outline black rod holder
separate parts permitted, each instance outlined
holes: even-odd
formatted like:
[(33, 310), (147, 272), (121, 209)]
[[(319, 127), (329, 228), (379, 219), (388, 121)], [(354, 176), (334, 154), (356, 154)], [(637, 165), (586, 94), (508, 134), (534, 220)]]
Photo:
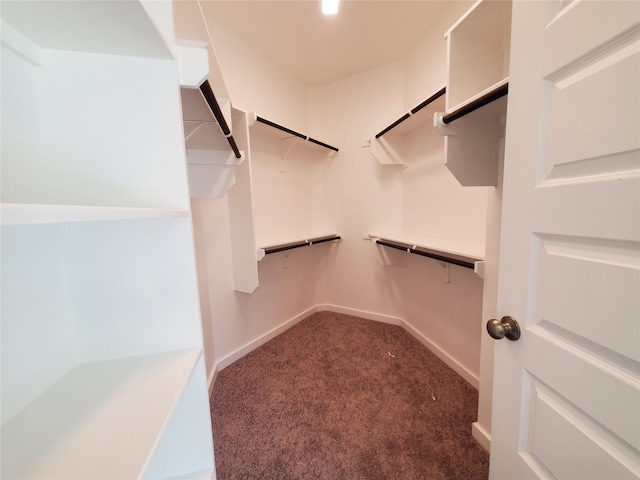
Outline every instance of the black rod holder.
[(505, 84), (481, 96), (449, 114), (443, 115), (442, 120), (443, 124), (448, 124), (459, 118), (468, 114), (508, 94), (508, 83)]
[(241, 158), (241, 154), (233, 137), (230, 129), (226, 121), (209, 83), (206, 79), (201, 86), (200, 84), (200, 90), (224, 135), (233, 151), (236, 158)]
[(310, 137), (308, 137), (307, 140), (311, 142), (331, 150), (338, 152), (340, 150), (336, 147), (334, 147), (325, 143)]
[(475, 268), (475, 262), (479, 261), (478, 259), (450, 253), (429, 249), (425, 247), (419, 247), (417, 246), (410, 249), (410, 253), (419, 255), (435, 259), (441, 261), (457, 265), (474, 270)]
[(320, 141), (307, 136), (303, 134), (283, 126), (259, 116), (257, 116), (256, 119), (257, 121), (267, 125), (285, 132), (289, 134), (316, 144), (328, 149), (338, 152), (339, 149), (330, 145)]
[(398, 125), (406, 120), (416, 113), (430, 104), (437, 99), (442, 96), (446, 93), (446, 87), (443, 88), (415, 107), (409, 111), (411, 113), (407, 113), (387, 127), (377, 134), (375, 136), (376, 139), (382, 136)]
[(407, 252), (409, 252), (412, 247), (412, 245), (407, 244), (390, 240), (382, 239), (377, 239), (376, 242), (377, 244), (388, 247)]
[(327, 235), (329, 236), (318, 237), (310, 239), (267, 247), (263, 248), (265, 255), (284, 251), (293, 249), (327, 242), (335, 240), (341, 240), (341, 236), (337, 235)]
[(437, 99), (444, 95), (446, 92), (446, 87), (444, 87), (430, 97), (414, 108), (410, 111), (412, 115), (416, 113), (435, 101)]
[(255, 118), (260, 122), (267, 125), (285, 132), (297, 137), (301, 138), (306, 140), (306, 136), (300, 133), (283, 126), (271, 121), (259, 116)]
[(288, 250), (302, 247), (310, 245), (310, 242), (305, 240), (306, 241), (288, 243), (286, 244), (282, 244), (270, 247), (264, 248), (265, 255), (279, 252)]
[(327, 235), (329, 236), (319, 237), (309, 240), (311, 246), (312, 245), (313, 245), (330, 241), (336, 240), (340, 240), (342, 238), (338, 235)]
[(481, 260), (475, 258), (441, 251), (419, 246), (412, 245), (405, 243), (380, 238), (376, 240), (376, 244), (418, 255), (457, 265), (474, 270), (476, 261), (477, 262)]

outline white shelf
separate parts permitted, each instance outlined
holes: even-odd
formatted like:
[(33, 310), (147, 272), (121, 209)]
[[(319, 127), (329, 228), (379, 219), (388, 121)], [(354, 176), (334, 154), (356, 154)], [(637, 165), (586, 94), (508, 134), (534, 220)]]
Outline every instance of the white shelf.
[(2, 16), (5, 21), (42, 48), (141, 57), (171, 59), (172, 55), (164, 40), (140, 2), (136, 1), (122, 1), (118, 2), (102, 1), (84, 2), (70, 1), (2, 1)]
[[(509, 78), (508, 76), (493, 84), (469, 98), (468, 98), (459, 104), (447, 109), (445, 113), (450, 113), (465, 108), (480, 98), (505, 86), (508, 85)], [(488, 114), (494, 116), (500, 114), (505, 115), (507, 110), (498, 107), (489, 108), (483, 110), (484, 114)], [(490, 103), (486, 106), (489, 107)]]
[(508, 76), (509, 66), (511, 14), (511, 1), (478, 0), (446, 33), (448, 52), (447, 112), (449, 112)]
[[(505, 92), (509, 82), (507, 78), (463, 103), (450, 113), (436, 113), (434, 123), (437, 131), (445, 137), (445, 164), (462, 186), (494, 186), (498, 185), (499, 162), (504, 150), (504, 141), (507, 107), (507, 95), (502, 96), (478, 108), (470, 108), (480, 97), (495, 98), (494, 92)], [(470, 113), (463, 113), (460, 117), (445, 124), (444, 120), (451, 114), (455, 115), (468, 109)]]
[(22, 204), (2, 203), (0, 207), (0, 225), (18, 225), (37, 224), (83, 222), (117, 220), (178, 217), (189, 217), (189, 211), (185, 209), (137, 208), (89, 206), (33, 204)]
[[(420, 129), (433, 127), (433, 116), (435, 112), (442, 111), (445, 107), (445, 87), (424, 102), (408, 112), (402, 117), (371, 138), (368, 142), (371, 148), (371, 153), (378, 162), (384, 165), (399, 165), (404, 167), (407, 165), (406, 160), (409, 156), (406, 150), (406, 136)], [(422, 105), (427, 101), (427, 105)]]
[(298, 248), (336, 241), (340, 241), (342, 239), (340, 234), (332, 233), (326, 233), (328, 234), (308, 236), (302, 239), (290, 240), (279, 243), (266, 245), (258, 248), (256, 252), (256, 256), (258, 261), (262, 260), (265, 255), (287, 251)]
[(386, 245), (388, 247), (427, 257), (433, 258), (439, 261), (450, 263), (468, 268), (472, 268), (481, 278), (484, 274), (484, 247), (464, 243), (424, 237), (416, 237), (401, 235), (388, 235), (368, 234), (367, 236), (374, 244), (379, 240), (386, 241), (395, 245)]
[(221, 198), (235, 183), (235, 166), (244, 162), (244, 155), (238, 148), (229, 126), (231, 118), (231, 102), (227, 99), (217, 99), (207, 79), (210, 70), (207, 52), (204, 48), (179, 47), (181, 78), (181, 99), (186, 152), (186, 159), (191, 198)]
[(497, 186), (498, 180), (500, 159), (503, 154), (510, 53), (511, 11), (512, 4), (510, 0), (478, 0), (445, 34), (447, 42), (448, 75), (446, 108), (444, 113), (436, 113), (434, 124), (439, 133), (445, 136), (445, 164), (462, 186)]
[(82, 364), (75, 367), (24, 409), (2, 426), (2, 478), (24, 478), (107, 479), (140, 477), (201, 355), (200, 348)]
[(306, 134), (288, 128), (277, 123), (259, 116), (254, 112), (249, 114), (250, 119), (249, 122), (250, 127), (279, 140), (287, 143), (282, 152), (282, 157), (285, 159), (293, 147), (298, 148), (302, 148), (306, 150), (325, 153), (329, 155), (334, 155), (338, 153), (338, 148), (316, 139)]

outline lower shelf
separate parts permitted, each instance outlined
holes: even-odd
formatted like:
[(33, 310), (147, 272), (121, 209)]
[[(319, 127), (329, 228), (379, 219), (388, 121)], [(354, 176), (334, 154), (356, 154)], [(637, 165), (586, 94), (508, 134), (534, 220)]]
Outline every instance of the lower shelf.
[(88, 479), (140, 478), (171, 415), (184, 391), (201, 355), (201, 349), (186, 350), (82, 364), (74, 368), (24, 409), (2, 426), (2, 478), (23, 478), (44, 479), (49, 478)]
[(443, 262), (452, 264), (471, 269), (481, 277), (484, 277), (484, 259), (473, 248), (454, 245), (447, 247), (442, 246), (441, 242), (431, 242), (427, 241), (420, 243), (410, 240), (399, 240), (388, 237), (369, 234), (368, 237), (378, 245), (391, 248), (434, 259)]
[(337, 234), (329, 234), (331, 235), (320, 236), (307, 239), (270, 246), (261, 247), (257, 249), (257, 258), (259, 262), (265, 255), (275, 253), (307, 246), (309, 246), (332, 241), (341, 240), (341, 236)]
[(0, 224), (5, 225), (19, 225), (78, 222), (133, 219), (179, 217), (189, 217), (189, 209), (165, 208), (110, 207), (99, 206), (36, 204), (1, 203), (0, 208)]

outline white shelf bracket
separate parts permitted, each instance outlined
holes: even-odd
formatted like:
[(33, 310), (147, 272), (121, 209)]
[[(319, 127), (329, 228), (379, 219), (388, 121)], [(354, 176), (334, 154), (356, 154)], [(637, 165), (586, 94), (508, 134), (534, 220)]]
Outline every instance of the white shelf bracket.
[(485, 261), (479, 261), (474, 263), (474, 273), (475, 273), (482, 279), (486, 278), (485, 277)]
[(397, 165), (406, 168), (407, 164), (403, 159), (403, 155), (394, 148), (391, 143), (387, 141), (384, 137), (377, 139), (373, 137), (370, 141), (371, 153), (378, 162), (384, 165)]
[(451, 264), (447, 262), (439, 262), (443, 269), (442, 278), (442, 282), (448, 284), (452, 283), (451, 282), (451, 271), (450, 266)]
[(458, 135), (461, 133), (451, 125), (446, 124), (443, 122), (443, 118), (446, 112), (436, 112), (434, 115), (434, 127), (440, 135), (445, 136)]
[(280, 143), (281, 151), (280, 172), (285, 173), (287, 172), (287, 165), (286, 161), (293, 148), (295, 144), (295, 137), (290, 137), (288, 138), (281, 139), (281, 145)]

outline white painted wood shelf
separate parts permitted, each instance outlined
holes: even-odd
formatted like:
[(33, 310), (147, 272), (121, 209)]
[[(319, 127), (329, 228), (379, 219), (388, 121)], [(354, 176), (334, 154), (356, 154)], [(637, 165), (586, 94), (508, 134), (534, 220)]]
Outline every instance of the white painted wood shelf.
[(8, 478), (42, 478), (93, 479), (137, 478), (141, 477), (167, 422), (184, 390), (201, 355), (201, 350), (193, 349), (81, 364), (75, 367), (5, 424), (2, 429), (3, 459), (3, 477)]
[(435, 114), (434, 123), (439, 133), (445, 136), (445, 164), (463, 186), (497, 186), (499, 160), (503, 154), (509, 67), (511, 20), (511, 1), (501, 1), (479, 0), (446, 32), (448, 64), (448, 73), (446, 107), (444, 111)]
[(374, 244), (433, 259), (438, 261), (460, 266), (466, 268), (471, 269), (482, 278), (484, 275), (484, 251), (483, 247), (456, 242), (446, 241), (435, 239), (407, 237), (402, 235), (381, 235), (370, 233), (367, 236)]
[(293, 145), (300, 146), (320, 151), (324, 151), (328, 154), (335, 154), (339, 152), (339, 148), (284, 126), (260, 116), (253, 112), (249, 114), (250, 121), (250, 125), (255, 128), (260, 128), (265, 132), (283, 141), (287, 141), (286, 154), (283, 150), (283, 157), (286, 157)]
[(330, 242), (334, 242), (342, 240), (341, 234), (330, 234), (314, 236), (310, 236), (304, 239), (291, 241), (289, 242), (259, 247), (257, 250), (256, 254), (258, 261), (262, 260), (267, 255), (291, 250), (304, 247)]
[(118, 220), (182, 217), (190, 216), (189, 210), (185, 209), (146, 208), (99, 206), (29, 204), (20, 204), (2, 203), (0, 207), (0, 225), (17, 225), (86, 222)]
[(221, 198), (235, 184), (235, 167), (244, 161), (244, 154), (239, 149), (231, 131), (231, 101), (226, 98), (218, 100), (208, 80), (210, 66), (206, 48), (179, 47), (181, 98), (187, 165), (191, 198)]
[(406, 150), (406, 140), (405, 136), (423, 128), (433, 128), (433, 116), (436, 112), (441, 111), (445, 108), (446, 86), (432, 95), (367, 141), (367, 145), (371, 147), (371, 153), (378, 162), (385, 165), (392, 165), (407, 166), (406, 160), (409, 156)]

